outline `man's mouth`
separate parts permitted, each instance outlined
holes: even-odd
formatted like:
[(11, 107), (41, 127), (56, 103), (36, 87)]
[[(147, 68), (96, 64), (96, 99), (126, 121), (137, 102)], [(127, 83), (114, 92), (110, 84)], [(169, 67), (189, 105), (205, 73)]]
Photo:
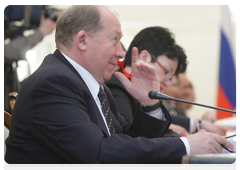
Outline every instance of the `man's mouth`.
[(114, 62), (109, 62), (110, 64), (115, 66), (116, 65), (118, 64)]

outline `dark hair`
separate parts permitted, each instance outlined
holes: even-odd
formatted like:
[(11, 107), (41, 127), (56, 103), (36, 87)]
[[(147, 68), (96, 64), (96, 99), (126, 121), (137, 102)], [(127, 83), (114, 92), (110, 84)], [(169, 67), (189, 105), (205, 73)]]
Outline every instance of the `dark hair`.
[(182, 73), (184, 73), (186, 71), (188, 62), (187, 59), (187, 55), (186, 57), (185, 51), (182, 47), (176, 44), (175, 46), (176, 52), (176, 57), (175, 57), (178, 61), (178, 66), (176, 70), (175, 74)]
[[(186, 59), (186, 55), (181, 47), (175, 44), (174, 34), (170, 32), (167, 28), (157, 26), (155, 27), (149, 27), (142, 30), (135, 36), (129, 47), (127, 52), (126, 53), (124, 62), (125, 66), (131, 66), (131, 55), (132, 49), (133, 47), (137, 47), (139, 51), (139, 53), (144, 50), (147, 50), (149, 53), (157, 58), (160, 55), (165, 55), (169, 58), (173, 60), (178, 60), (178, 67), (176, 71), (176, 73), (183, 72), (186, 70), (187, 63)], [(155, 59), (154, 61), (153, 57), (151, 62), (155, 63)]]

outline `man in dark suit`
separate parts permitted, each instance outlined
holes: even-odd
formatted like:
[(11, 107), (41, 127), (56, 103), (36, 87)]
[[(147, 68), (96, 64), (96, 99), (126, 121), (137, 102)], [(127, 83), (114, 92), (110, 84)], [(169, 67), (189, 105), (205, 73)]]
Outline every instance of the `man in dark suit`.
[[(56, 28), (56, 44), (58, 48), (55, 53), (47, 56), (40, 67), (23, 83), (14, 107), (9, 137), (6, 141), (7, 149), (5, 159), (7, 163), (180, 163), (183, 155), (201, 153), (218, 153), (222, 151), (220, 143), (233, 149), (233, 145), (220, 136), (202, 131), (194, 135), (190, 135), (186, 138), (160, 138), (172, 120), (165, 110), (160, 111), (157, 100), (151, 100), (147, 95), (150, 90), (156, 90), (160, 88), (158, 77), (154, 68), (147, 64), (138, 60), (138, 50), (133, 47), (132, 58), (132, 66), (133, 70), (131, 82), (120, 73), (114, 73), (133, 97), (137, 99), (143, 106), (138, 112), (137, 116), (133, 122), (118, 113), (112, 96), (109, 90), (103, 83), (111, 78), (118, 60), (125, 56), (120, 43), (122, 35), (120, 22), (116, 15), (109, 9), (103, 6), (72, 6), (59, 16)], [(100, 95), (107, 95), (104, 99)]]

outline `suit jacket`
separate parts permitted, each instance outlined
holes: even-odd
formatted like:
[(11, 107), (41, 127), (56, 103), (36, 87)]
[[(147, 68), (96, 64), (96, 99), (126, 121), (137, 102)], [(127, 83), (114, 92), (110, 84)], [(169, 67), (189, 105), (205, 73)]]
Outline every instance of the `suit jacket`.
[(109, 136), (97, 106), (88, 88), (78, 73), (66, 59), (62, 55), (58, 49), (55, 53), (47, 56), (39, 68), (25, 80), (19, 92), (13, 111), (9, 136), (6, 141), (7, 148), (5, 158), (6, 163), (180, 163), (182, 157), (186, 152), (183, 142), (178, 138), (160, 138), (164, 132), (165, 127), (169, 126), (169, 116), (164, 122), (154, 118), (138, 110), (138, 115), (133, 122), (118, 113), (116, 107), (113, 97), (105, 85), (105, 91), (109, 100), (113, 118), (113, 122), (116, 133)]
[(179, 113), (178, 110), (175, 109), (177, 108), (166, 101), (163, 101), (163, 103), (166, 108), (169, 112), (172, 118), (172, 123), (175, 124), (179, 125), (183, 127), (189, 132), (190, 132), (190, 118), (188, 117), (185, 116), (187, 115), (177, 114)]

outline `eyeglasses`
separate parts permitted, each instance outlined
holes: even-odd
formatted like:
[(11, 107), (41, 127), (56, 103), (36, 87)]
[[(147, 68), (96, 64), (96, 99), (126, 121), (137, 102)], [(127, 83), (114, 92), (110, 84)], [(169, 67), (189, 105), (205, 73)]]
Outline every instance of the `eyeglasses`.
[[(166, 70), (166, 68), (162, 66), (162, 64), (150, 53), (149, 52), (150, 55), (156, 62), (163, 70), (163, 71), (165, 74), (165, 76), (167, 76), (168, 70)], [(172, 77), (170, 76), (165, 78), (167, 79), (165, 80), (169, 81), (170, 86), (172, 83)]]

